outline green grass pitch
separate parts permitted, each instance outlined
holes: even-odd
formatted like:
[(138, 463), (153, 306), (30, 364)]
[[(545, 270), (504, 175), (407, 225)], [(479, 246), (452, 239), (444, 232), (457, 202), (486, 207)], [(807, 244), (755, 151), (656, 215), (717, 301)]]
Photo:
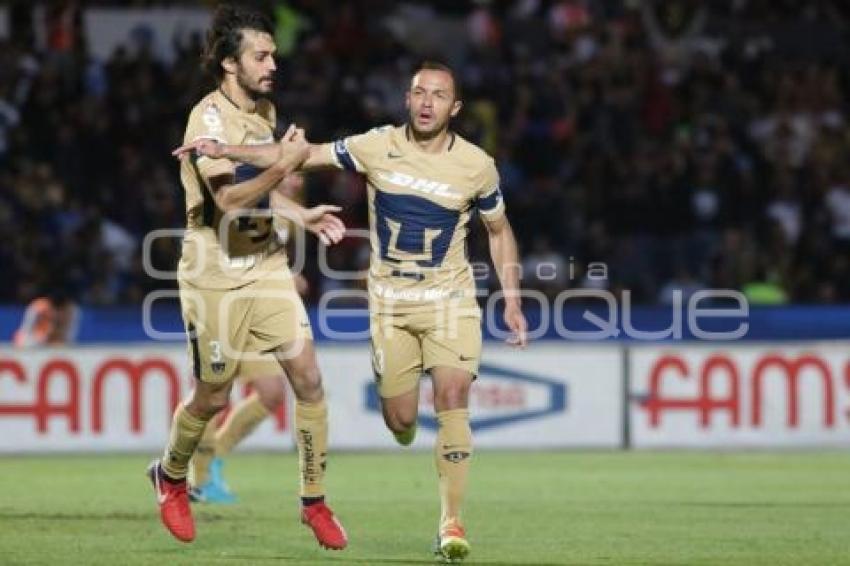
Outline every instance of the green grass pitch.
[[(477, 452), (465, 518), (472, 547), (469, 564), (714, 564), (767, 565), (850, 564), (850, 454), (829, 452), (731, 453), (697, 453)], [(102, 456), (0, 457), (0, 564), (92, 565), (255, 564), (350, 564), (373, 565), (433, 564), (430, 551), (438, 510), (432, 458), (426, 453), (332, 454), (328, 471), (330, 502), (347, 527), (351, 546), (343, 552), (322, 551), (298, 520), (296, 462), (292, 454), (236, 454), (228, 460), (227, 477), (242, 500), (233, 507), (197, 507), (198, 538), (191, 546), (174, 542), (159, 523), (152, 492), (142, 473), (148, 459), (140, 455)]]

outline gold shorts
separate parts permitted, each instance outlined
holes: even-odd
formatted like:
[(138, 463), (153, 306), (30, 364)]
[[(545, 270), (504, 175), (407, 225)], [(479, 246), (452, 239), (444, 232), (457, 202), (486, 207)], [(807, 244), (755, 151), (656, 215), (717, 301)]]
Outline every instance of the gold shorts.
[(436, 309), (411, 313), (370, 313), (370, 328), (373, 369), (381, 397), (390, 398), (403, 394), (417, 387), (422, 374), (436, 367), (447, 367), (465, 370), (474, 376), (478, 374), (482, 345), (481, 315), (477, 305), (459, 312)]
[(181, 282), (180, 290), (181, 308), (189, 342), (189, 353), (195, 377), (207, 383), (225, 383), (242, 373), (254, 377), (265, 375), (280, 375), (282, 371), (275, 358), (269, 352), (285, 344), (297, 348), (306, 340), (312, 340), (310, 323), (302, 301), (295, 289), (293, 278), (289, 277), (270, 277), (253, 282), (241, 288), (229, 290), (215, 290), (199, 289)]

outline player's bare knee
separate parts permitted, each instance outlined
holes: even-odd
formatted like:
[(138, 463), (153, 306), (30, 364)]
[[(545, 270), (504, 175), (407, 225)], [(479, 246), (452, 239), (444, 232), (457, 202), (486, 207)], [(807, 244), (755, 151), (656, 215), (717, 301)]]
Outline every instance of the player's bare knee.
[(389, 430), (395, 433), (403, 433), (408, 429), (403, 426), (393, 418), (385, 415), (384, 420), (386, 425)]
[(407, 412), (409, 413), (400, 413), (397, 417), (397, 422), (399, 426), (400, 430), (396, 432), (403, 432), (408, 430), (415, 425), (416, 421), (416, 414)]
[(388, 429), (396, 433), (403, 433), (409, 430), (416, 422), (416, 415), (412, 414), (408, 411), (390, 411), (383, 414), (385, 423)]
[(452, 382), (444, 383), (435, 391), (435, 407), (439, 410), (443, 411), (468, 407), (468, 401), (470, 384), (464, 381), (457, 380)]
[(402, 397), (383, 400), (382, 413), (385, 423), (390, 430), (397, 433), (402, 433), (410, 429), (416, 423), (418, 415), (418, 405), (416, 396), (409, 399)]
[(186, 409), (194, 416), (201, 419), (206, 420), (210, 419), (227, 406), (228, 400), (219, 396), (193, 396), (191, 400), (186, 404)]
[(289, 372), (290, 379), (295, 396), (299, 401), (312, 402), (319, 402), (324, 396), (322, 385), (321, 374), (317, 366), (314, 365), (301, 368), (296, 372)]
[(193, 391), (189, 400), (186, 404), (186, 409), (193, 415), (201, 419), (207, 420), (211, 418), (226, 407), (229, 401), (232, 384), (218, 385), (213, 385), (202, 382), (199, 382)]

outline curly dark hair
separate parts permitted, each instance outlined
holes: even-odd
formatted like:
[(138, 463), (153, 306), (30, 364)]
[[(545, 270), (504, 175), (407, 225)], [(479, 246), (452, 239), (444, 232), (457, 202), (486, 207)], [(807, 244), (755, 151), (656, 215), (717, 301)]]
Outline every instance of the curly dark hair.
[(222, 4), (216, 8), (211, 26), (207, 33), (205, 47), (202, 58), (204, 69), (219, 81), (223, 78), (224, 72), (221, 64), (223, 60), (229, 57), (237, 58), (239, 54), (244, 30), (252, 30), (274, 35), (274, 27), (269, 18), (261, 12), (242, 6)]

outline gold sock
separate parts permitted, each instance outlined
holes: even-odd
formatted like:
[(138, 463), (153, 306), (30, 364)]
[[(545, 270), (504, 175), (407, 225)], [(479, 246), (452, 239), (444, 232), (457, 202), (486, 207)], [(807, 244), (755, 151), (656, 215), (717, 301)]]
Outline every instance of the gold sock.
[(194, 416), (186, 409), (184, 405), (180, 404), (174, 414), (169, 440), (162, 459), (162, 467), (165, 473), (172, 479), (181, 480), (186, 478), (189, 462), (203, 434), (208, 421)]
[(268, 417), (270, 413), (260, 400), (259, 394), (255, 392), (243, 399), (233, 407), (223, 424), (218, 430), (215, 441), (215, 456), (224, 456), (230, 453), (240, 442), (254, 431), (259, 424)]
[(317, 403), (295, 402), (295, 434), (299, 457), (301, 479), (300, 496), (305, 497), (320, 497), (324, 495), (324, 489), (323, 480), (326, 463), (328, 432), (328, 420), (326, 403), (323, 399)]
[(450, 520), (459, 520), (461, 508), (466, 489), (468, 472), (472, 453), (472, 436), (469, 421), (469, 409), (455, 409), (436, 413), (439, 426), (435, 446), (435, 459), (439, 482), (439, 489), (441, 504), (441, 514), (440, 527), (445, 526)]
[(191, 459), (189, 471), (189, 481), (192, 486), (202, 486), (208, 481), (210, 463), (216, 454), (216, 433), (218, 426), (218, 418), (213, 418), (208, 423)]

